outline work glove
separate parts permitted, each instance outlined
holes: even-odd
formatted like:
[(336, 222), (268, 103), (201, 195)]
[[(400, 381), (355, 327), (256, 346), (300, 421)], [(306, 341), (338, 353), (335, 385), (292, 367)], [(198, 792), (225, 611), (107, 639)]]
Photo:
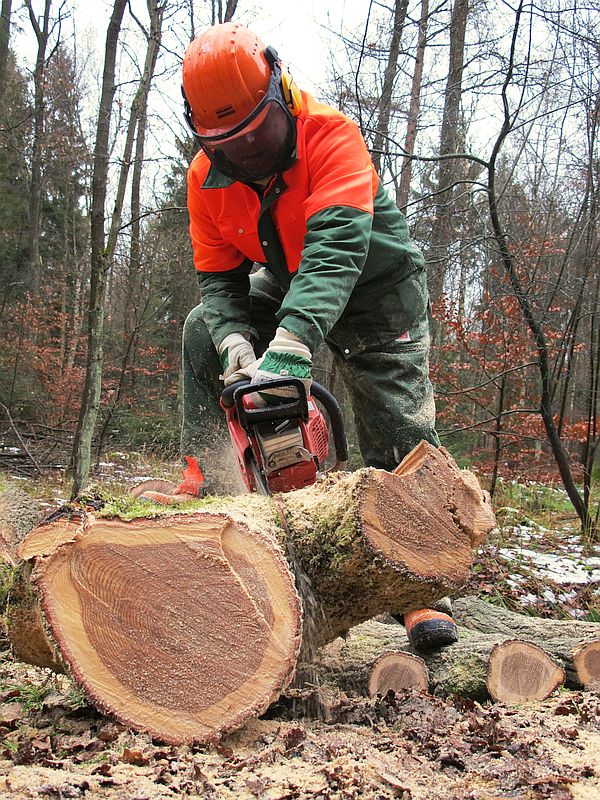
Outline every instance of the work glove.
[(257, 359), (251, 342), (241, 333), (235, 332), (225, 337), (219, 346), (218, 351), (223, 368), (223, 374), (220, 376), (226, 386), (239, 381), (246, 377), (245, 373), (240, 372), (241, 369), (247, 367)]
[[(301, 379), (309, 396), (312, 383), (312, 356), (308, 347), (296, 336), (285, 328), (279, 327), (263, 356), (240, 371), (254, 383), (258, 383), (284, 377), (293, 377)], [(276, 404), (279, 398), (295, 398), (297, 393), (293, 386), (289, 386), (261, 392), (253, 393), (252, 399), (256, 405), (260, 406)]]

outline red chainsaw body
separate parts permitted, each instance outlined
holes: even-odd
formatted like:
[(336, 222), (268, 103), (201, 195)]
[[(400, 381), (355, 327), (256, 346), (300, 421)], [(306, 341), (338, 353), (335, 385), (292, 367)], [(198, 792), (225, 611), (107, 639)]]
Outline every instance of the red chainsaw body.
[[(329, 444), (327, 424), (313, 397), (309, 396), (307, 400), (308, 414), (306, 419), (298, 417), (282, 421), (261, 423), (255, 426), (241, 425), (235, 404), (229, 407), (222, 405), (226, 415), (230, 435), (242, 477), (249, 491), (264, 491), (265, 483), (269, 493), (282, 493), (312, 485), (328, 454)], [(250, 411), (257, 408), (252, 399), (252, 395), (248, 394), (242, 398), (243, 410)], [(257, 484), (260, 479), (263, 488)]]

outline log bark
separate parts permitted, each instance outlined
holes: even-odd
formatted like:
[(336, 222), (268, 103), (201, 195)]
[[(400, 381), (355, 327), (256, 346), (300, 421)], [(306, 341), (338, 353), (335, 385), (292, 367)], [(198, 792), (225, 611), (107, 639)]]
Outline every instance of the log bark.
[(513, 637), (539, 645), (560, 663), (565, 672), (565, 683), (571, 688), (585, 688), (594, 689), (600, 686), (600, 623), (586, 622), (574, 620), (554, 620), (537, 618), (515, 613), (491, 604), (474, 597), (465, 597), (454, 601), (453, 612), (456, 621), (467, 628), (487, 634), (502, 635)]
[(495, 523), (488, 501), (479, 489), (479, 509), (473, 479), (458, 469), (448, 454), (422, 443), (398, 475), (370, 468), (353, 473), (332, 473), (311, 487), (272, 498), (249, 495), (232, 498), (209, 498), (178, 507), (175, 513), (127, 498), (117, 517), (115, 505), (107, 505), (100, 516), (84, 512), (41, 525), (29, 534), (19, 548), (24, 574), (37, 595), (44, 623), (26, 634), (28, 652), (22, 651), (25, 622), (15, 609), (9, 634), (17, 655), (39, 664), (52, 651), (48, 666), (63, 663), (97, 706), (126, 724), (170, 742), (206, 741), (240, 725), (247, 717), (261, 713), (291, 681), (302, 644), (303, 658), (364, 620), (384, 611), (399, 613), (430, 604), (464, 584), (470, 569), (472, 549)]
[(0, 494), (0, 560), (9, 565), (15, 565), (17, 559), (15, 551), (23, 539), (41, 519), (39, 505), (26, 493), (20, 488), (13, 486), (8, 486)]

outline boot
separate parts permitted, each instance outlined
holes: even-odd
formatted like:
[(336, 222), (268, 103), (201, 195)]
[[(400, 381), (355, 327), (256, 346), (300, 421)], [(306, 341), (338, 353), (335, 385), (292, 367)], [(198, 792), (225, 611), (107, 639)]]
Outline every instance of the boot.
[(201, 497), (203, 493), (202, 486), (204, 480), (204, 476), (195, 457), (188, 456), (184, 456), (187, 466), (183, 471), (183, 482), (170, 493), (166, 493), (154, 491), (147, 491), (140, 495), (140, 500), (146, 500), (163, 505), (170, 505), (180, 503)]
[(443, 598), (435, 607), (409, 612), (401, 616), (394, 616), (397, 620), (404, 624), (409, 642), (412, 648), (418, 652), (428, 652), (451, 644), (458, 641), (458, 630), (456, 624), (451, 616), (451, 604), (449, 598)]

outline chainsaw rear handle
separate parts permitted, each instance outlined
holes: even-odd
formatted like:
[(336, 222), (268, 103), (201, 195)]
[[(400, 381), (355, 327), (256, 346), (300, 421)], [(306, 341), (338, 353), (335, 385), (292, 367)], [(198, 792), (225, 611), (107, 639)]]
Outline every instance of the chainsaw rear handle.
[[(305, 385), (301, 379), (292, 377), (283, 377), (257, 383), (246, 381), (239, 381), (225, 388), (221, 395), (221, 402), (224, 408), (236, 407), (239, 421), (243, 428), (248, 432), (253, 425), (265, 422), (280, 421), (301, 417), (305, 422), (308, 418), (308, 402)], [(337, 399), (324, 387), (313, 380), (311, 395), (322, 404), (328, 415), (331, 425), (337, 465), (348, 460), (348, 449), (342, 413)], [(243, 397), (251, 393), (289, 386), (294, 387), (298, 393), (298, 397), (283, 400), (275, 405), (254, 409), (246, 409), (243, 404)]]

